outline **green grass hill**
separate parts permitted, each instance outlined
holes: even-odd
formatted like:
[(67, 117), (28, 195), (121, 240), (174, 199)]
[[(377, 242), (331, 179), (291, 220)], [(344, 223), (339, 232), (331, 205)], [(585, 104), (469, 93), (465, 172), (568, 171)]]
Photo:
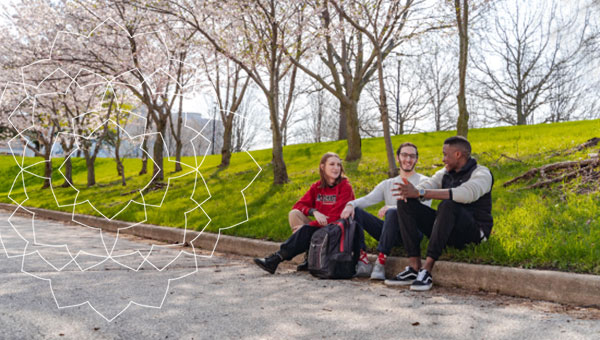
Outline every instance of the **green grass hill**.
[[(89, 204), (76, 205), (75, 212), (107, 216), (129, 221), (141, 221), (180, 228), (185, 227), (196, 230), (218, 231), (222, 227), (225, 234), (278, 241), (285, 240), (290, 234), (286, 215), (295, 202), (318, 177), (318, 162), (323, 152), (332, 151), (344, 157), (346, 153), (346, 141), (338, 141), (315, 144), (290, 145), (283, 149), (290, 182), (280, 186), (272, 186), (271, 149), (234, 154), (229, 169), (219, 170), (220, 155), (183, 159), (184, 163), (199, 167), (199, 172), (184, 166), (184, 172), (173, 173), (174, 163), (165, 161), (169, 183), (168, 190), (155, 190), (140, 195), (138, 190), (147, 184), (151, 175), (137, 176), (142, 161), (128, 158), (125, 162), (127, 186), (121, 186), (113, 159), (98, 159), (96, 163), (97, 186), (87, 189), (85, 160), (73, 159), (74, 184), (77, 189), (59, 187), (63, 181), (59, 169), (64, 159), (54, 159), (53, 190), (41, 189), (42, 180), (34, 174), (43, 174), (43, 164), (40, 158), (15, 159), (11, 156), (0, 156), (0, 201), (63, 211), (73, 211), (73, 202), (91, 202), (98, 211), (93, 210)], [(562, 151), (576, 146), (593, 137), (600, 137), (600, 120), (541, 125), (476, 129), (468, 131), (474, 157), (493, 172), (495, 180), (493, 191), (493, 212), (495, 223), (489, 242), (462, 250), (450, 249), (442, 255), (444, 260), (600, 274), (600, 190), (582, 193), (577, 181), (563, 185), (559, 182), (551, 188), (524, 190), (524, 186), (533, 183), (535, 179), (504, 188), (502, 183), (532, 168), (559, 161), (587, 159), (590, 152), (598, 152), (598, 146), (566, 155)], [(386, 178), (387, 164), (383, 138), (371, 138), (362, 140), (363, 159), (359, 162), (343, 163), (357, 197), (367, 194), (377, 183)], [(416, 170), (430, 176), (442, 166), (442, 141), (456, 132), (450, 131), (392, 137), (394, 147), (407, 140), (418, 145), (420, 157)], [(377, 243), (368, 237), (368, 245), (374, 249)], [(26, 171), (21, 171), (16, 161), (22, 162)], [(368, 209), (374, 214), (379, 209), (379, 205)], [(256, 176), (259, 170), (254, 160), (261, 166), (262, 172)], [(142, 205), (134, 202), (146, 202), (145, 212)], [(201, 209), (195, 209), (196, 203), (201, 204)], [(396, 254), (404, 254), (400, 247)]]

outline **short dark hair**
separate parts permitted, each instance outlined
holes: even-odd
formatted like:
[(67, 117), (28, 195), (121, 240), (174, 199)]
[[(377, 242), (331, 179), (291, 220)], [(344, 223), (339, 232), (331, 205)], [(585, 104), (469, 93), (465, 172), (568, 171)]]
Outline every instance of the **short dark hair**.
[(397, 157), (399, 157), (400, 153), (401, 153), (401, 149), (404, 147), (411, 147), (415, 148), (416, 152), (417, 160), (418, 158), (418, 149), (416, 145), (410, 142), (403, 142), (398, 148), (396, 152)]
[(466, 158), (469, 158), (471, 153), (471, 145), (470, 143), (465, 137), (461, 136), (454, 136), (447, 138), (444, 142), (445, 145), (448, 145), (453, 146), (458, 148), (462, 151)]

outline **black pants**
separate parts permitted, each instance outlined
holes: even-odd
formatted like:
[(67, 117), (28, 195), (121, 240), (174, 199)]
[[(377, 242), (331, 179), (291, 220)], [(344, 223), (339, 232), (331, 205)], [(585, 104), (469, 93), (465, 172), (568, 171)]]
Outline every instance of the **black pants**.
[[(397, 210), (394, 208), (389, 208), (386, 212), (384, 221), (360, 208), (355, 208), (355, 221), (376, 240), (378, 241), (377, 251), (386, 255), (390, 254), (393, 247), (403, 245), (398, 222)], [(366, 250), (366, 246), (363, 241), (361, 245), (361, 249)], [(419, 240), (421, 240), (423, 236), (419, 230)]]
[[(307, 251), (310, 247), (312, 235), (321, 227), (316, 227), (309, 225), (304, 225), (289, 237), (280, 247), (279, 253), (283, 260), (291, 260), (296, 256)], [(357, 222), (354, 241), (356, 246), (364, 244), (364, 232)]]
[(462, 205), (450, 200), (444, 200), (439, 204), (437, 212), (433, 209), (422, 204), (417, 199), (408, 199), (407, 202), (400, 200), (398, 202), (398, 217), (403, 243), (409, 257), (421, 257), (420, 246), (419, 230), (429, 238), (429, 243), (426, 256), (438, 260), (444, 248), (448, 245), (458, 248), (463, 248), (470, 243), (480, 243), (481, 239), (480, 234), (480, 230), (470, 211)]

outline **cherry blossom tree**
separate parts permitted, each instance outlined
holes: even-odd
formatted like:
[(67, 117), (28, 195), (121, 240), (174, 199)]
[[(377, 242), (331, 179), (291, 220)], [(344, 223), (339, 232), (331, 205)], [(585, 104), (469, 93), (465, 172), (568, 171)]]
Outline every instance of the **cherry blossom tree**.
[[(181, 1), (166, 1), (162, 3), (148, 2), (147, 7), (159, 13), (174, 16), (196, 30), (200, 34), (212, 45), (214, 49), (242, 68), (264, 94), (269, 109), (272, 137), (272, 160), (274, 179), (274, 184), (282, 184), (288, 181), (287, 169), (283, 158), (282, 123), (281, 110), (286, 108), (293, 99), (294, 86), (289, 87), (288, 95), (282, 99), (281, 95), (280, 81), (287, 76), (295, 79), (294, 67), (285, 57), (284, 50), (289, 50), (300, 60), (303, 42), (297, 31), (299, 23), (303, 16), (303, 7), (291, 2), (282, 2), (274, 0), (254, 0), (250, 1), (234, 0), (225, 2), (214, 0), (207, 1), (193, 0), (183, 0)], [(291, 84), (296, 80), (290, 79)]]
[(173, 112), (180, 97), (187, 91), (192, 91), (194, 87), (193, 80), (188, 87), (178, 82), (188, 78), (197, 71), (193, 66), (182, 60), (189, 54), (188, 49), (192, 41), (193, 31), (176, 35), (167, 33), (181, 28), (177, 24), (158, 20), (155, 13), (132, 5), (124, 1), (116, 1), (108, 3), (98, 3), (94, 1), (79, 0), (70, 8), (69, 16), (80, 35), (76, 40), (79, 44), (77, 53), (64, 53), (56, 58), (89, 68), (112, 79), (115, 87), (122, 86), (131, 92), (144, 106), (150, 121), (158, 135), (152, 144), (154, 165), (153, 180), (156, 184), (164, 179), (164, 161), (165, 143), (163, 139)]
[(212, 53), (207, 53), (202, 56), (203, 65), (210, 83), (216, 96), (218, 109), (224, 129), (223, 134), (223, 144), (221, 150), (221, 159), (220, 168), (225, 168), (229, 166), (233, 148), (232, 144), (233, 130), (235, 117), (238, 112), (243, 101), (247, 90), (250, 78), (245, 73), (242, 68), (216, 51)]

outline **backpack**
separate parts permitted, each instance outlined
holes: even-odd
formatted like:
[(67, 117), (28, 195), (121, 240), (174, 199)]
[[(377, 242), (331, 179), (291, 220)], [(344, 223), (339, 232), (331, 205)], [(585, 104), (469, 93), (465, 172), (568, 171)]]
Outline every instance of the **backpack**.
[(355, 220), (340, 219), (321, 228), (313, 233), (308, 255), (308, 267), (309, 271), (313, 276), (326, 279), (346, 279), (351, 278), (355, 275), (359, 252), (358, 238), (355, 238), (356, 224)]

